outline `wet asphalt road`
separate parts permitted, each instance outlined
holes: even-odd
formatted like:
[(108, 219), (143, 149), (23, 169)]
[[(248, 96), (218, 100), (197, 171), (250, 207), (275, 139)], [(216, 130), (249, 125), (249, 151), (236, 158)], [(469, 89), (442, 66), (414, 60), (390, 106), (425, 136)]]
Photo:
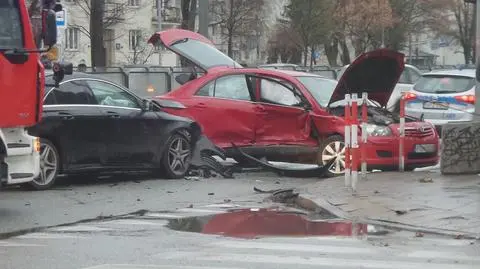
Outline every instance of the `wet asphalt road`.
[(120, 176), (100, 180), (88, 178), (65, 179), (51, 190), (43, 191), (26, 191), (22, 189), (8, 189), (0, 191), (0, 234), (10, 233), (21, 230), (42, 227), (52, 226), (105, 216), (114, 216), (129, 213), (140, 210), (161, 211), (187, 207), (191, 205), (198, 206), (223, 202), (226, 198), (237, 204), (256, 204), (264, 198), (253, 192), (253, 186), (268, 188), (294, 187), (313, 182), (318, 179), (279, 178), (269, 173), (237, 174), (235, 179), (214, 178), (193, 180), (167, 180)]
[(146, 216), (97, 222), (89, 222), (71, 226), (53, 228), (6, 239), (0, 241), (0, 268), (5, 269), (131, 269), (212, 269), (231, 268), (235, 269), (260, 268), (276, 269), (283, 268), (311, 269), (333, 268), (350, 269), (365, 268), (388, 269), (386, 268), (404, 269), (408, 268), (435, 269), (453, 268), (458, 269), (472, 269), (480, 267), (480, 242), (476, 241), (428, 236), (416, 237), (410, 232), (393, 232), (384, 236), (370, 236), (366, 238), (343, 238), (331, 237), (238, 239), (187, 232), (172, 231), (164, 226), (169, 222), (158, 214), (147, 214)]

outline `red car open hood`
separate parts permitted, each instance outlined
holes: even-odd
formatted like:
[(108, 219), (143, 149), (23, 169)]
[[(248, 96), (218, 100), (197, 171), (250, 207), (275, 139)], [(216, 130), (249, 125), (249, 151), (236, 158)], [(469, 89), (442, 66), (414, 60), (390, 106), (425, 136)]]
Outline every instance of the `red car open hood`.
[(378, 102), (382, 107), (386, 105), (404, 69), (404, 54), (388, 49), (380, 49), (368, 52), (362, 54), (358, 57), (350, 64), (341, 77), (331, 97), (329, 104), (344, 99), (346, 94), (357, 93), (361, 97), (362, 92), (368, 92), (368, 99)]
[(163, 31), (154, 33), (147, 42), (156, 45), (162, 45), (177, 54), (187, 59), (206, 71), (207, 71), (211, 68), (222, 66), (227, 66), (235, 68), (241, 68), (242, 66), (226, 55), (219, 51), (209, 39), (197, 33), (191, 31), (180, 29), (170, 29)]

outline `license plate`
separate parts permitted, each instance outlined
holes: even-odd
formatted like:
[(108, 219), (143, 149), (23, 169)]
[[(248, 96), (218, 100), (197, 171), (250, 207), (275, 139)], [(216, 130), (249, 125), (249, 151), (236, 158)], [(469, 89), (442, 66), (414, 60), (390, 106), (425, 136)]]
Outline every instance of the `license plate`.
[(436, 152), (436, 145), (434, 144), (417, 144), (419, 145), (415, 145), (415, 150), (414, 148), (415, 153), (431, 153)]
[(423, 107), (427, 109), (444, 109), (444, 110), (448, 109), (448, 105), (447, 103), (433, 102), (424, 102)]

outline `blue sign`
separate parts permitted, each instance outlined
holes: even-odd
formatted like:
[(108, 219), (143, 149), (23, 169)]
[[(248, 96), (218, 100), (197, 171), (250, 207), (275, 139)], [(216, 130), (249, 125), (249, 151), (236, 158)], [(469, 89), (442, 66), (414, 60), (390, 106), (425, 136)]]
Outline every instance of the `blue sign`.
[(58, 12), (56, 12), (56, 26), (59, 27), (65, 27), (66, 25), (66, 11), (64, 8), (62, 11)]

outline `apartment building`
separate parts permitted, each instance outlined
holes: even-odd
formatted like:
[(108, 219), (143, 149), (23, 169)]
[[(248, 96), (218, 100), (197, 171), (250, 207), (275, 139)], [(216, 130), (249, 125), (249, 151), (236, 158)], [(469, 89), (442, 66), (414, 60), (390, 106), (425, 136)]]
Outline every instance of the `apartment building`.
[[(158, 29), (157, 10), (157, 0), (106, 0), (105, 28), (104, 35), (107, 66), (118, 66), (138, 64), (173, 66), (178, 65), (178, 58), (172, 53), (165, 50), (158, 51), (150, 45), (146, 44), (148, 37)], [(72, 62), (76, 65), (83, 63), (90, 67), (91, 63), (91, 53), (89, 33), (90, 27), (89, 10), (89, 0), (61, 0), (66, 10), (66, 26), (59, 30), (59, 40), (61, 44), (61, 56), (64, 60)], [(262, 12), (259, 18), (259, 31), (251, 31), (250, 35), (234, 38), (232, 50), (234, 59), (239, 62), (251, 65), (265, 62), (266, 56), (266, 47), (269, 29), (276, 20), (281, 11), (278, 1), (266, 1), (265, 9), (270, 12)], [(181, 20), (181, 0), (162, 0), (162, 29), (179, 27)], [(227, 45), (225, 33), (225, 29), (218, 24), (213, 23), (209, 28), (209, 37), (220, 50), (227, 53)], [(197, 17), (196, 30), (198, 30), (198, 15)], [(226, 5), (230, 1), (223, 1)], [(214, 1), (216, 5), (220, 1)]]

